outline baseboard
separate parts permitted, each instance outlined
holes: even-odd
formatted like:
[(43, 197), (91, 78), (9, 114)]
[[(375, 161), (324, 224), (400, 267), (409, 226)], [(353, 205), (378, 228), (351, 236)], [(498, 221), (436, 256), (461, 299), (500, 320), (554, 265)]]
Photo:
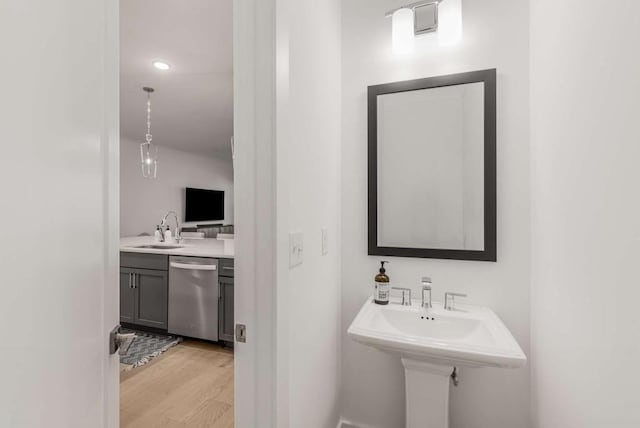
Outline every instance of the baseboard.
[(372, 426), (363, 424), (356, 423), (352, 421), (341, 418), (339, 422), (338, 423), (337, 428), (377, 428)]

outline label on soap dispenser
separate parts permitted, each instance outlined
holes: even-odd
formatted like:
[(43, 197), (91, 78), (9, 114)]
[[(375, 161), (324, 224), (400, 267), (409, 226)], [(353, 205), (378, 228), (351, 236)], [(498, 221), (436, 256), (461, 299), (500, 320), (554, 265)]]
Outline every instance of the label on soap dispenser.
[(377, 282), (376, 280), (375, 284), (374, 295), (374, 299), (376, 303), (381, 304), (385, 304), (389, 302), (390, 286), (390, 282)]

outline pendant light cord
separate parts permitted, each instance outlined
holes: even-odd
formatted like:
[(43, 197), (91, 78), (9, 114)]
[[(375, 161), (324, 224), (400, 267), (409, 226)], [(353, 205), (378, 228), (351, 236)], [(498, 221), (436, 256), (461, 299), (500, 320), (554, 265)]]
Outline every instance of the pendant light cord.
[(147, 92), (147, 130), (146, 139), (147, 143), (151, 143), (152, 139), (151, 130), (151, 92)]

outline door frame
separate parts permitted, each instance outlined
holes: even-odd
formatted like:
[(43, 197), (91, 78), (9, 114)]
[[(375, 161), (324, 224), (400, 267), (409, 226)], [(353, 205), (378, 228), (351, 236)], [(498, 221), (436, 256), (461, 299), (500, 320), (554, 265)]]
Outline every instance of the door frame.
[(101, 149), (103, 162), (103, 217), (101, 221), (105, 224), (104, 249), (104, 283), (103, 298), (104, 304), (103, 319), (104, 355), (107, 356), (104, 375), (104, 427), (109, 428), (118, 428), (120, 423), (119, 389), (120, 373), (119, 355), (109, 355), (109, 336), (113, 328), (120, 324), (119, 315), (120, 280), (119, 269), (120, 208), (120, 134), (119, 111), (119, 0), (104, 0), (104, 41), (103, 50), (105, 58), (103, 63), (104, 83), (102, 90), (103, 106), (103, 124)]
[[(236, 343), (234, 360), (235, 382), (235, 427), (240, 428), (285, 426), (276, 419), (277, 400), (283, 396), (282, 389), (276, 389), (276, 267), (275, 106), (275, 58), (276, 0), (234, 0), (234, 135), (235, 149), (234, 172), (234, 195), (236, 235), (234, 320), (247, 326), (247, 343)], [(119, 324), (119, 214), (120, 176), (119, 163), (119, 0), (104, 0), (105, 13), (104, 62), (105, 84), (103, 88), (104, 114), (102, 145), (105, 178), (104, 199), (105, 246), (104, 250), (105, 268), (104, 353), (108, 356), (108, 337), (112, 327)], [(117, 354), (109, 357), (105, 370), (105, 410), (104, 427), (119, 428), (119, 363)]]
[(234, 302), (235, 322), (247, 325), (247, 342), (235, 344), (235, 426), (239, 428), (284, 426), (276, 418), (277, 388), (276, 377), (276, 233), (275, 90), (275, 57), (276, 0), (234, 0), (234, 200), (236, 253), (235, 266)]

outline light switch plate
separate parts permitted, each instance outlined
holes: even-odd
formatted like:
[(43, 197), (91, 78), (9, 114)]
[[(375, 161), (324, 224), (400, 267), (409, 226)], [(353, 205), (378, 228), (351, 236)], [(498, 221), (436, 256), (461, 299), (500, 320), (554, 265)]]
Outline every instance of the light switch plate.
[(327, 255), (329, 250), (328, 245), (328, 229), (324, 228), (321, 230), (322, 234), (322, 255)]
[(295, 267), (303, 263), (303, 233), (299, 232), (295, 233), (289, 233), (289, 254), (290, 268)]

